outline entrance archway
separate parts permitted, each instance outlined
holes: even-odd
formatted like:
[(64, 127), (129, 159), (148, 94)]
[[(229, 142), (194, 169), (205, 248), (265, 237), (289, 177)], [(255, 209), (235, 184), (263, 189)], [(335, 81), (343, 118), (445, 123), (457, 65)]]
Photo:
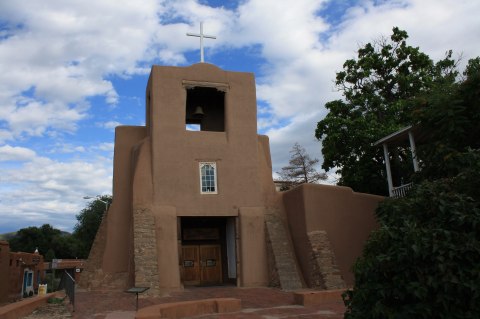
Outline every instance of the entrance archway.
[(236, 284), (237, 272), (235, 217), (180, 217), (180, 224), (181, 247), (180, 254), (180, 268), (182, 281), (185, 286), (196, 286), (215, 285)]

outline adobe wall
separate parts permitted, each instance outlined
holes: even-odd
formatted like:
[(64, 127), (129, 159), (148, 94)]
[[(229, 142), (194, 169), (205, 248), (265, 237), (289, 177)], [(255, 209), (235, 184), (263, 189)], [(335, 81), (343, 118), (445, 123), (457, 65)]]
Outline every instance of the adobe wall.
[[(177, 231), (177, 217), (190, 216), (238, 216), (238, 255), (239, 270), (237, 283), (242, 286), (263, 286), (267, 284), (266, 251), (264, 240), (264, 207), (278, 202), (271, 174), (270, 154), (267, 137), (257, 135), (255, 81), (252, 73), (245, 73), (224, 71), (213, 65), (202, 63), (186, 67), (175, 67), (153, 66), (147, 87), (147, 115), (146, 124), (149, 136), (135, 148), (133, 200), (135, 265), (141, 269), (136, 274), (136, 283), (153, 283), (151, 290), (166, 291), (182, 288), (179, 269), (179, 235)], [(185, 125), (188, 87), (215, 87), (225, 93), (224, 110), (225, 131), (187, 131)], [(217, 194), (200, 194), (199, 162), (215, 162), (217, 171)], [(147, 238), (156, 237), (154, 242)]]
[[(267, 284), (266, 253), (263, 216), (265, 207), (279, 205), (279, 196), (275, 191), (271, 173), (271, 163), (268, 137), (257, 135), (255, 82), (253, 73), (224, 71), (210, 64), (202, 63), (186, 67), (153, 66), (146, 90), (146, 127), (117, 127), (116, 131), (114, 161), (113, 202), (99, 231), (98, 238), (105, 238), (104, 248), (96, 244), (104, 254), (95, 253), (90, 256), (103, 256), (94, 282), (113, 282), (113, 276), (128, 274), (128, 281), (120, 280), (114, 285), (126, 285), (127, 281), (132, 285), (152, 287), (148, 292), (154, 294), (182, 288), (179, 269), (179, 250), (178, 217), (189, 216), (237, 216), (237, 244), (239, 271), (237, 283), (244, 286), (263, 286)], [(192, 87), (216, 88), (224, 92), (224, 119), (225, 131), (186, 131), (186, 106), (187, 90)], [(199, 162), (216, 162), (217, 194), (200, 194)]]
[(38, 308), (43, 305), (47, 305), (49, 298), (64, 298), (65, 294), (62, 292), (57, 291), (57, 292), (47, 294), (25, 299), (8, 304), (0, 308), (0, 319), (14, 319), (23, 318), (27, 316), (33, 312)]
[(14, 252), (10, 252), (10, 258), (12, 261), (9, 271), (9, 300), (23, 298), (21, 294), (23, 281), (24, 272), (27, 268), (33, 272), (33, 288), (38, 290), (38, 284), (44, 282), (44, 261), (43, 256), (37, 253)]
[[(237, 216), (239, 207), (259, 207), (264, 206), (259, 178), (259, 157), (256, 115), (255, 81), (252, 73), (227, 72), (205, 62), (187, 67), (165, 67), (153, 66), (146, 95), (150, 96), (150, 114), (154, 204), (160, 206), (176, 206), (178, 216)], [(204, 131), (194, 132), (185, 129), (187, 87), (186, 82), (194, 86), (221, 86), (225, 91), (225, 132)], [(218, 174), (218, 194), (212, 195), (199, 193), (199, 163), (203, 161), (216, 162)]]
[(151, 141), (150, 137), (146, 137), (135, 145), (132, 149), (132, 164), (131, 169), (132, 173), (132, 203), (134, 211), (137, 207), (152, 206), (153, 204), (153, 188), (152, 173), (151, 150)]
[(81, 285), (90, 288), (97, 288), (124, 289), (133, 285), (133, 228), (132, 205), (132, 174), (133, 160), (132, 151), (139, 142), (145, 138), (147, 131), (145, 127), (127, 126), (118, 126), (115, 131), (115, 139), (113, 171), (113, 201), (98, 230), (82, 275)]
[(132, 202), (132, 178), (131, 174), (132, 162), (132, 157), (131, 155), (133, 146), (146, 137), (146, 130), (144, 127), (128, 126), (118, 126), (115, 131), (114, 165), (113, 178), (113, 201), (107, 214), (107, 231), (105, 250), (103, 257), (103, 268), (105, 272), (114, 273), (126, 272), (129, 268), (130, 256), (133, 252), (132, 213), (131, 214)]
[(9, 270), (10, 254), (9, 243), (5, 241), (0, 241), (0, 298), (0, 304), (8, 302), (9, 286), (9, 274), (10, 274)]
[(267, 286), (269, 281), (267, 265), (267, 252), (265, 230), (264, 221), (265, 223), (265, 210), (261, 208), (240, 208), (239, 222), (240, 254), (239, 258), (240, 266), (240, 271), (238, 281), (239, 286), (246, 287), (256, 287)]
[(258, 156), (259, 176), (258, 176), (261, 188), (261, 197), (263, 201), (263, 205), (266, 207), (272, 207), (279, 208), (283, 206), (281, 194), (277, 192), (272, 176), (272, 165), (270, 149), (269, 141), (269, 137), (265, 135), (258, 135)]
[(347, 187), (312, 184), (304, 184), (282, 194), (294, 245), (301, 268), (307, 282), (313, 281), (310, 264), (311, 253), (309, 249), (310, 245), (308, 234), (317, 231), (326, 231), (329, 240), (335, 256), (338, 267), (348, 287), (354, 284), (354, 278), (351, 269), (357, 257), (361, 255), (364, 245), (371, 231), (377, 227), (374, 213), (376, 208), (383, 197), (369, 194), (356, 193)]

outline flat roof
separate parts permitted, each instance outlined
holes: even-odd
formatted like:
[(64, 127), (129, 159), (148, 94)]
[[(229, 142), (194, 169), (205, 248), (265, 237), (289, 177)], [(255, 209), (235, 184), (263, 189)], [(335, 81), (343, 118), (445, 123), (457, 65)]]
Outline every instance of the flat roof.
[(380, 139), (373, 143), (373, 146), (381, 145), (385, 143), (389, 145), (398, 146), (405, 144), (405, 141), (408, 141), (409, 137), (408, 136), (408, 132), (411, 131), (414, 133), (415, 143), (421, 143), (426, 140), (426, 134), (423, 133), (418, 126), (410, 125), (399, 130), (391, 134)]

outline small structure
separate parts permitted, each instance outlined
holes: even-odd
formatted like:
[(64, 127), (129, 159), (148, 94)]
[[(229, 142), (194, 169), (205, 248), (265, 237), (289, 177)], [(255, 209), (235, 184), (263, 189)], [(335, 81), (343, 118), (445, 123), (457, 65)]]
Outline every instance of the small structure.
[(274, 180), (273, 183), (274, 181), (275, 188), (277, 192), (279, 192), (287, 190), (291, 188), (291, 183), (287, 181), (279, 180)]
[(10, 252), (8, 242), (4, 241), (0, 241), (0, 282), (2, 283), (0, 286), (0, 302), (7, 302), (20, 299), (26, 297), (33, 296), (38, 289), (38, 285), (44, 281), (45, 274), (44, 269), (43, 256), (37, 252), (33, 253), (19, 252)]
[(138, 302), (139, 294), (144, 292), (150, 289), (150, 287), (133, 287), (129, 289), (124, 292), (131, 293), (135, 293), (136, 295), (136, 311), (138, 311)]
[(44, 262), (44, 270), (58, 270), (67, 271), (74, 279), (76, 281), (80, 280), (80, 275), (84, 268), (85, 260), (83, 259), (54, 259), (50, 262)]
[(375, 142), (374, 146), (382, 145), (384, 152), (384, 156), (386, 168), (389, 193), (389, 197), (401, 197), (405, 196), (409, 189), (412, 187), (412, 183), (408, 183), (397, 186), (394, 186), (391, 171), (389, 147), (397, 147), (409, 144), (411, 153), (414, 172), (416, 172), (420, 170), (416, 152), (415, 136), (420, 134), (418, 127), (412, 126), (408, 126), (389, 135)]

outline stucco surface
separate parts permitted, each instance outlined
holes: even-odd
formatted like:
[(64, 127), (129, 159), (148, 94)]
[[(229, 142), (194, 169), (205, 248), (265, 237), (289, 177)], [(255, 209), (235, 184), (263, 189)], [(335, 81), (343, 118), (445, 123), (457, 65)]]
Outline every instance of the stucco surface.
[(8, 242), (4, 241), (0, 241), (0, 284), (0, 299), (0, 305), (8, 301), (9, 289), (9, 281), (10, 273), (9, 269), (10, 251)]
[[(130, 173), (132, 165), (132, 159), (131, 154), (133, 146), (145, 137), (146, 131), (143, 127), (121, 126), (116, 128), (115, 135), (114, 160), (113, 183), (113, 202), (106, 216), (107, 220), (107, 233), (103, 258), (103, 271), (110, 273), (128, 272), (130, 257), (133, 251), (132, 228), (132, 206), (131, 202), (132, 194), (132, 177)], [(118, 248), (123, 246), (123, 250)]]
[[(179, 216), (234, 216), (238, 214), (238, 207), (253, 207), (262, 206), (259, 175), (262, 168), (259, 167), (257, 142), (255, 81), (252, 73), (228, 72), (208, 64), (197, 64), (187, 68), (161, 67), (153, 66), (149, 82), (151, 102), (151, 156), (154, 191), (154, 201), (156, 205), (169, 205), (176, 206)], [(186, 130), (185, 123), (186, 89), (183, 82), (204, 84), (209, 83), (222, 83), (228, 86), (225, 98), (225, 132), (216, 132), (206, 131), (194, 132)], [(218, 173), (218, 193), (214, 195), (199, 194), (199, 164), (203, 162), (216, 162)]]
[(351, 270), (355, 260), (361, 253), (364, 245), (371, 231), (377, 227), (374, 213), (376, 208), (383, 197), (369, 194), (356, 193), (347, 187), (323, 185), (304, 184), (283, 194), (283, 199), (288, 217), (289, 224), (298, 258), (305, 277), (309, 277), (309, 263), (308, 238), (307, 233), (319, 230), (326, 231), (336, 258), (336, 262), (347, 285), (352, 285), (354, 279)]
[(268, 276), (264, 220), (264, 208), (245, 207), (240, 209), (240, 235), (241, 241), (240, 246), (241, 256), (240, 260), (241, 266), (241, 275), (240, 280), (241, 286), (248, 287), (266, 286), (268, 283)]
[[(103, 229), (105, 241), (99, 273), (106, 279), (127, 272), (129, 279), (123, 285), (150, 285), (152, 293), (183, 289), (179, 268), (179, 217), (238, 217), (236, 238), (238, 257), (237, 284), (249, 286), (267, 285), (266, 251), (263, 214), (266, 206), (277, 205), (279, 197), (275, 192), (271, 171), (271, 161), (267, 137), (257, 135), (255, 81), (252, 73), (230, 72), (209, 64), (202, 63), (186, 67), (153, 66), (146, 90), (146, 127), (121, 126), (116, 128), (114, 163), (113, 203), (106, 217), (106, 225)], [(186, 123), (187, 89), (198, 86), (217, 88), (224, 93), (224, 125), (225, 131), (187, 131)], [(201, 194), (199, 166), (201, 162), (215, 162), (217, 171), (217, 190), (215, 194)]]

